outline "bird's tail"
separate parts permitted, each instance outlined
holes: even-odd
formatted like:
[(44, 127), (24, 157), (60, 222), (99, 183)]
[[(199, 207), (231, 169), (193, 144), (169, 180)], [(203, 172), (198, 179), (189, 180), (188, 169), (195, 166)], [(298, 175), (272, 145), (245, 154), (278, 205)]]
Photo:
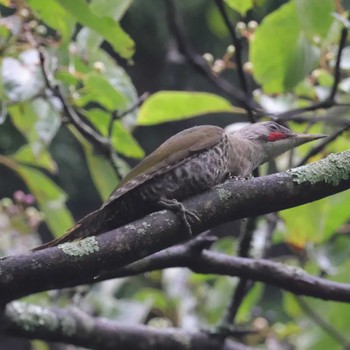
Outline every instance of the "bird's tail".
[(58, 238), (47, 243), (32, 249), (31, 251), (36, 251), (44, 249), (50, 247), (56, 246), (60, 244), (73, 241), (101, 233), (100, 228), (98, 224), (100, 222), (97, 217), (100, 213), (100, 210), (97, 210), (84, 217), (80, 220), (73, 226), (62, 236)]

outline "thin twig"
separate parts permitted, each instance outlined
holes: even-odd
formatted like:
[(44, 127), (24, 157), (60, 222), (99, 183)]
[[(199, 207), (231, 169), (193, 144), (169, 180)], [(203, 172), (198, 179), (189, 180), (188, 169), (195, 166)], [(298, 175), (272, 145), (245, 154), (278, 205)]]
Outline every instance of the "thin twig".
[(111, 116), (110, 122), (108, 128), (108, 139), (112, 139), (111, 138), (113, 131), (114, 120), (119, 120), (126, 116), (128, 114), (132, 112), (136, 109), (140, 107), (145, 100), (149, 97), (149, 93), (145, 92), (139, 97), (135, 103), (125, 110), (121, 112), (119, 111), (114, 111)]
[(193, 48), (186, 35), (182, 19), (177, 10), (176, 1), (172, 0), (167, 0), (168, 11), (167, 12), (169, 25), (174, 36), (179, 50), (184, 56), (190, 65), (193, 67), (208, 80), (225, 93), (236, 100), (239, 105), (247, 110), (248, 109), (254, 111), (260, 108), (258, 104), (247, 96), (243, 91), (237, 88), (226, 80), (213, 74), (206, 61)]
[[(232, 295), (231, 300), (227, 308), (218, 329), (224, 330), (230, 327), (236, 316), (238, 312), (240, 306), (243, 300), (247, 293), (253, 285), (250, 281), (244, 278), (241, 278), (238, 283)], [(253, 217), (246, 220), (242, 220), (241, 232), (241, 236), (238, 249), (237, 255), (241, 257), (248, 257), (250, 249), (256, 222), (256, 218)]]
[(327, 137), (319, 143), (316, 147), (312, 148), (298, 164), (297, 166), (300, 166), (306, 164), (309, 159), (314, 156), (321, 152), (328, 145), (335, 140), (342, 134), (347, 131), (350, 130), (350, 124), (348, 124), (343, 127), (337, 130), (331, 135)]
[(92, 144), (106, 156), (115, 172), (120, 179), (122, 177), (116, 164), (115, 160), (116, 154), (111, 144), (109, 139), (100, 134), (99, 131), (83, 121), (75, 110), (72, 106), (67, 100), (63, 91), (60, 85), (56, 84), (52, 84), (51, 80), (47, 71), (45, 64), (45, 56), (41, 48), (37, 46), (40, 61), (40, 65), (44, 81), (47, 87), (52, 93), (61, 102), (65, 115), (70, 123)]
[(341, 32), (339, 44), (337, 56), (336, 60), (336, 64), (334, 68), (334, 80), (332, 88), (330, 94), (328, 98), (330, 101), (334, 101), (335, 97), (338, 87), (340, 79), (340, 67), (342, 52), (345, 46), (347, 40), (348, 32), (348, 27), (344, 26)]
[(232, 292), (231, 300), (218, 327), (218, 332), (222, 332), (225, 334), (227, 329), (233, 328), (231, 327), (237, 315), (240, 306), (244, 298), (250, 289), (253, 284), (252, 282), (244, 278), (241, 278), (238, 283), (233, 293)]
[[(253, 287), (255, 285), (255, 281), (241, 278), (233, 294), (231, 303), (228, 309), (224, 319), (229, 325), (229, 322), (234, 322), (240, 307), (244, 299), (249, 292)], [(240, 250), (239, 252), (240, 256), (245, 257), (249, 257), (249, 251), (250, 249), (257, 218), (250, 218), (250, 225), (247, 224), (247, 230), (246, 228), (247, 237), (244, 236), (239, 246)], [(263, 254), (262, 258), (267, 258), (267, 252), (269, 247), (270, 247), (272, 235), (277, 223), (278, 217), (276, 216), (275, 220), (271, 221), (270, 219), (269, 228), (263, 249)]]
[(48, 89), (52, 92), (54, 96), (58, 98), (61, 103), (66, 116), (70, 122), (74, 125), (81, 134), (91, 141), (93, 141), (101, 147), (102, 146), (104, 148), (108, 146), (108, 141), (101, 135), (89, 125), (82, 122), (78, 114), (67, 100), (61, 87), (57, 84), (52, 84), (47, 71), (45, 64), (46, 61), (45, 56), (41, 48), (37, 47), (38, 52), (40, 61), (40, 65), (43, 77), (46, 85)]
[[(331, 116), (323, 115), (325, 116), (314, 116), (316, 115), (308, 116), (307, 116), (300, 115), (289, 118), (294, 122), (299, 123), (310, 123), (308, 124), (322, 123), (330, 125), (339, 126), (346, 126), (350, 124), (350, 120), (346, 119), (335, 119), (333, 115)], [(338, 115), (342, 114), (344, 112), (340, 111)]]
[[(243, 301), (245, 297), (255, 284), (254, 281), (243, 278), (241, 278), (235, 290), (232, 295), (231, 302), (227, 308), (219, 327), (219, 333), (221, 330), (224, 334), (227, 328), (229, 328), (232, 323), (235, 319), (239, 310), (239, 308)], [(248, 257), (252, 239), (253, 239), (253, 233), (255, 229), (256, 221), (257, 218), (253, 218), (249, 218), (245, 226), (242, 230), (242, 237), (239, 246), (238, 256), (242, 257)], [(265, 245), (263, 249), (263, 257), (267, 257), (267, 252), (270, 246), (271, 237), (274, 230), (277, 224), (279, 216), (275, 215), (272, 221), (272, 213), (270, 217)]]
[[(69, 344), (66, 348), (76, 347), (82, 348), (112, 350), (117, 349), (132, 349), (136, 350), (153, 349), (163, 349), (184, 350), (188, 349), (217, 350), (252, 350), (254, 349), (229, 339), (222, 341), (205, 332), (188, 330), (179, 328), (160, 328), (124, 322), (119, 322), (105, 318), (92, 316), (77, 308), (64, 308), (54, 307), (50, 308), (16, 301), (3, 308), (1, 322), (1, 334), (29, 339), (39, 339)], [(237, 332), (238, 335), (244, 335), (244, 332)], [(2, 346), (3, 350), (10, 347)]]
[[(235, 58), (237, 70), (238, 79), (240, 83), (242, 89), (247, 97), (251, 98), (251, 92), (249, 89), (246, 77), (243, 69), (242, 52), (242, 44), (241, 40), (237, 38), (235, 30), (231, 24), (230, 20), (227, 14), (224, 4), (222, 0), (215, 0), (216, 5), (219, 11), (230, 34), (232, 42), (235, 48)], [(255, 120), (254, 115), (252, 109), (246, 106), (246, 110), (248, 114), (250, 121), (254, 122)]]

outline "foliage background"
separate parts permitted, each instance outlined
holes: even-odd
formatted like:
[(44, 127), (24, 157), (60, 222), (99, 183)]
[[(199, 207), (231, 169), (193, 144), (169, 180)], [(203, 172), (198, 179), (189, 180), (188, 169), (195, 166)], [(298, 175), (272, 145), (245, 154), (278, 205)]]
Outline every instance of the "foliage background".
[[(171, 25), (174, 14), (170, 1), (92, 0), (18, 1), (1, 0), (0, 29), (1, 71), (0, 160), (0, 213), (1, 251), (4, 255), (22, 252), (44, 240), (59, 236), (76, 220), (99, 206), (130, 167), (170, 136), (186, 127), (208, 123), (223, 126), (239, 121), (249, 121), (245, 112), (230, 95), (219, 89), (189, 64), (176, 39), (176, 29)], [(280, 114), (292, 109), (306, 106), (327, 98), (334, 85), (334, 69), (341, 29), (348, 24), (346, 17), (350, 2), (329, 0), (251, 1), (226, 0), (230, 20), (243, 43), (244, 70), (255, 100), (267, 111)], [(110, 281), (70, 291), (51, 292), (29, 297), (29, 301), (38, 303), (77, 304), (87, 312), (117, 320), (146, 323), (160, 327), (170, 325), (192, 329), (206, 328), (218, 325), (238, 281), (232, 278), (194, 274), (184, 269), (172, 269), (141, 276)], [(300, 267), (313, 274), (326, 276), (337, 281), (348, 282), (349, 260), (349, 193), (342, 193), (318, 202), (281, 212), (274, 231), (269, 230), (270, 215), (257, 221), (252, 255), (261, 256), (268, 241), (271, 258)], [(303, 299), (259, 283), (255, 285), (241, 304), (235, 323), (258, 332), (241, 340), (252, 346), (306, 349), (341, 349), (350, 342), (346, 333), (350, 309), (348, 305), (311, 299)], [(213, 0), (193, 0), (176, 2), (190, 49), (204, 60), (216, 75), (239, 87), (230, 34)], [(309, 122), (316, 118), (318, 123), (289, 123), (294, 130), (333, 133), (343, 127), (344, 133), (311, 159), (316, 160), (332, 152), (348, 149), (350, 143), (348, 106), (337, 106), (335, 102), (333, 108), (315, 110), (304, 118)], [(350, 47), (345, 45), (340, 66), (341, 80), (338, 85), (337, 103), (349, 104)], [(222, 238), (212, 248), (231, 254), (237, 250), (237, 226), (228, 225), (220, 229)], [(313, 146), (308, 145), (261, 171), (280, 170), (298, 164)], [(139, 108), (139, 97), (146, 91), (149, 95)], [(32, 342), (32, 348), (46, 348), (43, 342)], [(74, 109), (73, 115), (67, 115), (64, 103)], [(38, 47), (46, 60), (40, 65)], [(115, 119), (111, 131), (111, 116)]]

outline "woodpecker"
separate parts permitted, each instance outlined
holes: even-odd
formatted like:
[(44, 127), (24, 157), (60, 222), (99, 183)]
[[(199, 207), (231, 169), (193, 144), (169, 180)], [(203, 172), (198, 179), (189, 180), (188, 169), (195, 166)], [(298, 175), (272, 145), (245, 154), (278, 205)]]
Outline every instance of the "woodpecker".
[(48, 247), (102, 233), (122, 226), (161, 208), (180, 209), (187, 215), (192, 214), (184, 209), (180, 201), (209, 189), (220, 183), (224, 182), (229, 176), (247, 177), (260, 165), (291, 149), (308, 142), (325, 137), (326, 135), (295, 133), (275, 122), (269, 121), (249, 125), (235, 132), (229, 132), (219, 127), (209, 125), (192, 127), (177, 134), (169, 139), (137, 165), (118, 185), (101, 208), (89, 214), (80, 220), (60, 238), (33, 249), (38, 250)]

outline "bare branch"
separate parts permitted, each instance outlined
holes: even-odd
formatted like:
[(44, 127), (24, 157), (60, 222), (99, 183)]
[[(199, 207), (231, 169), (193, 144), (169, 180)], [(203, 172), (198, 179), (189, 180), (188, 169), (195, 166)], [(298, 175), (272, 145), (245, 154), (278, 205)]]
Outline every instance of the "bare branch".
[(149, 92), (146, 92), (141, 95), (133, 105), (127, 109), (121, 112), (122, 111), (116, 111), (112, 113), (110, 122), (108, 128), (108, 139), (110, 139), (112, 135), (114, 122), (115, 120), (119, 120), (126, 116), (128, 114), (132, 112), (136, 109), (140, 107), (143, 103), (149, 96)]
[(62, 105), (65, 114), (68, 119), (76, 128), (81, 134), (100, 148), (106, 149), (108, 146), (108, 140), (106, 139), (90, 126), (82, 122), (82, 121), (76, 112), (67, 100), (62, 90), (58, 85), (52, 84), (51, 80), (48, 74), (45, 61), (45, 55), (41, 48), (37, 48), (39, 56), (41, 69), (44, 80), (48, 89), (52, 92), (54, 96), (58, 98)]
[(324, 149), (332, 142), (335, 140), (342, 134), (350, 129), (350, 123), (346, 125), (333, 132), (333, 134), (320, 141), (320, 143), (315, 147), (311, 149), (299, 163), (298, 166), (300, 166), (306, 164), (309, 159), (314, 156), (318, 154)]
[(330, 101), (334, 101), (340, 80), (340, 65), (342, 56), (342, 52), (345, 46), (347, 40), (348, 32), (348, 27), (344, 25), (341, 32), (336, 61), (336, 64), (334, 68), (334, 80), (332, 88), (330, 94), (328, 98)]
[[(235, 31), (231, 23), (226, 11), (223, 0), (215, 0), (216, 6), (217, 6), (227, 28), (230, 34), (232, 42), (235, 48), (235, 58), (237, 70), (238, 79), (240, 83), (241, 87), (243, 91), (250, 100), (251, 98), (251, 92), (249, 89), (246, 77), (243, 69), (242, 52), (242, 44), (241, 40), (237, 38)], [(247, 106), (246, 110), (251, 121), (254, 122), (255, 118), (252, 110)]]
[(321, 299), (347, 302), (350, 301), (350, 284), (343, 284), (330, 281), (322, 278), (311, 276), (298, 267), (294, 267), (264, 259), (255, 259), (230, 256), (216, 252), (209, 251), (205, 250), (201, 253), (196, 253), (189, 247), (189, 243), (172, 247), (157, 253), (128, 265), (115, 270), (103, 273), (96, 279), (98, 281), (135, 275), (171, 267), (185, 267), (189, 268), (195, 272), (205, 274), (214, 274), (245, 278), (273, 285), (290, 292), (297, 294), (310, 296)]
[(51, 80), (48, 74), (45, 64), (45, 56), (43, 52), (40, 47), (37, 47), (39, 55), (41, 69), (44, 80), (47, 87), (51, 92), (62, 104), (64, 113), (70, 123), (77, 129), (79, 133), (87, 139), (93, 146), (103, 154), (104, 154), (109, 161), (118, 177), (121, 178), (121, 175), (114, 159), (117, 156), (108, 138), (101, 135), (101, 133), (90, 125), (84, 122), (83, 120), (67, 100), (63, 91), (61, 87), (57, 84), (52, 84)]
[[(252, 282), (245, 278), (241, 278), (232, 294), (230, 302), (225, 312), (220, 325), (218, 329), (225, 332), (233, 323), (238, 312), (239, 308), (247, 293), (252, 286)], [(251, 244), (254, 234), (256, 223), (256, 217), (252, 217), (242, 222), (241, 229), (240, 239), (238, 247), (238, 257), (249, 257), (250, 247), (251, 249)]]
[(189, 64), (193, 66), (196, 70), (223, 92), (236, 100), (239, 105), (247, 110), (256, 110), (260, 106), (241, 90), (237, 88), (226, 80), (222, 78), (215, 76), (206, 62), (201, 55), (198, 54), (193, 48), (186, 35), (183, 22), (181, 17), (177, 10), (176, 1), (172, 0), (167, 0), (169, 25), (176, 40), (179, 50), (187, 60)]
[(121, 323), (103, 318), (93, 317), (76, 308), (66, 309), (41, 307), (36, 305), (14, 302), (6, 306), (2, 321), (1, 333), (31, 339), (41, 339), (46, 341), (73, 344), (77, 346), (98, 349), (110, 349), (159, 350), (163, 349), (176, 350), (184, 350), (188, 349), (199, 350), (247, 350), (251, 348), (230, 340), (222, 340), (211, 336), (204, 332), (192, 332), (176, 328), (159, 329), (143, 325)]

